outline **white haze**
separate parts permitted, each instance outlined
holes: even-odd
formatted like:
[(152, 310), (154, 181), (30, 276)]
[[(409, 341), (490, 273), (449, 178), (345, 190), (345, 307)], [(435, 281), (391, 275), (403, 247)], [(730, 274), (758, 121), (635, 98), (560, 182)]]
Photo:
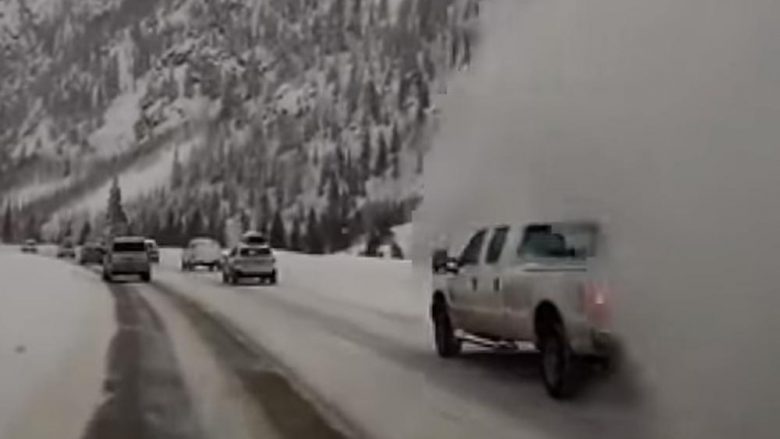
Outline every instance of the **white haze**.
[(777, 438), (776, 416), (780, 413), (780, 148), (780, 3), (775, 0), (492, 0), (484, 3), (481, 42), (473, 69), (457, 77), (442, 102), (445, 119), (434, 149), (426, 164), (425, 200), (415, 219), (418, 242), (429, 242), (441, 232), (459, 233), (476, 223), (588, 217), (602, 221), (607, 234), (607, 261), (616, 291), (617, 323), (661, 412), (656, 435), (665, 438)]

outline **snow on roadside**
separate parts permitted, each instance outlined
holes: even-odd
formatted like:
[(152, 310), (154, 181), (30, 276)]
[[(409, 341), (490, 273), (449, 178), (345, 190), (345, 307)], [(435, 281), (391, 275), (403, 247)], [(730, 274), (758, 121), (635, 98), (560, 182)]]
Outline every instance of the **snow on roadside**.
[(112, 300), (99, 279), (77, 267), (46, 257), (19, 254), (17, 247), (0, 247), (0, 372), (0, 437), (5, 439), (49, 437), (74, 438), (80, 437), (95, 408), (100, 403), (106, 351), (114, 331)]

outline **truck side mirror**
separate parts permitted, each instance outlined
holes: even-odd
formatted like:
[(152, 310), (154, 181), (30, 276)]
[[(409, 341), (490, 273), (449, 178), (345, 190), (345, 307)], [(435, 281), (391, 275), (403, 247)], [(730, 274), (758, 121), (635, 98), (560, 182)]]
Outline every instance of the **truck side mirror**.
[(461, 264), (460, 263), (459, 259), (454, 257), (448, 257), (447, 262), (446, 260), (445, 268), (446, 272), (452, 274), (456, 274), (459, 272)]

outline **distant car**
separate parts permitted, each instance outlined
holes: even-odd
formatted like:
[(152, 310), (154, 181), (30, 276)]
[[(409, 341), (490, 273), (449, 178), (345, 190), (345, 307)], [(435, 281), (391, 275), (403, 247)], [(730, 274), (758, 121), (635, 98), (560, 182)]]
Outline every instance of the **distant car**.
[(146, 245), (145, 239), (141, 237), (118, 237), (108, 244), (103, 261), (103, 279), (108, 282), (112, 282), (115, 276), (120, 275), (137, 275), (145, 282), (151, 281), (151, 265)]
[(146, 239), (145, 242), (147, 252), (149, 256), (150, 262), (155, 263), (159, 263), (160, 259), (159, 249), (158, 245), (156, 241), (152, 239)]
[(222, 263), (222, 252), (220, 244), (212, 238), (193, 238), (182, 251), (181, 262), (181, 269), (184, 271), (189, 271), (201, 266), (207, 267), (212, 271), (220, 268)]
[(27, 239), (24, 243), (21, 248), (22, 253), (38, 253), (38, 249), (36, 240), (31, 239)]
[(592, 360), (607, 365), (618, 358), (619, 344), (609, 323), (609, 293), (603, 279), (592, 269), (596, 260), (600, 232), (597, 224), (586, 222), (558, 222), (554, 223), (535, 223), (518, 226), (501, 225), (481, 228), (474, 233), (458, 258), (450, 258), (444, 277), (435, 276), (430, 307), (436, 350), (441, 357), (452, 357), (460, 352), (462, 342), (509, 344), (520, 342), (533, 342), (541, 354), (541, 377), (549, 394), (556, 398), (571, 396), (577, 388), (584, 360)]
[(240, 244), (231, 250), (226, 258), (222, 268), (222, 278), (224, 283), (237, 284), (242, 278), (259, 278), (261, 282), (265, 281), (271, 284), (277, 284), (278, 278), (276, 263), (276, 259), (270, 246), (266, 245), (254, 245)]
[(262, 233), (255, 231), (248, 231), (242, 235), (241, 240), (242, 244), (253, 245), (268, 245), (269, 243), (268, 239)]
[(78, 256), (78, 263), (82, 265), (93, 264), (101, 264), (103, 260), (104, 253), (104, 249), (102, 245), (98, 243), (91, 242), (83, 245), (80, 250)]
[(72, 242), (68, 241), (63, 241), (58, 247), (56, 253), (57, 258), (75, 258), (76, 254), (75, 247)]

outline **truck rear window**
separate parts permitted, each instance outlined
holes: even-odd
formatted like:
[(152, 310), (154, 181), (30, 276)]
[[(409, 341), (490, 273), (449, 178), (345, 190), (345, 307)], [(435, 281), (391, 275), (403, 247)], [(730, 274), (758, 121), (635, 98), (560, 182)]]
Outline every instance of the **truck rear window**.
[(582, 259), (595, 256), (598, 230), (594, 225), (586, 224), (541, 224), (528, 226), (525, 230), (524, 236), (518, 248), (518, 255), (522, 257), (532, 257), (562, 259)]
[(245, 248), (240, 250), (240, 257), (253, 257), (270, 256), (271, 252), (270, 248)]
[(112, 248), (114, 252), (145, 252), (146, 248), (145, 243), (141, 242), (118, 242), (114, 243)]

